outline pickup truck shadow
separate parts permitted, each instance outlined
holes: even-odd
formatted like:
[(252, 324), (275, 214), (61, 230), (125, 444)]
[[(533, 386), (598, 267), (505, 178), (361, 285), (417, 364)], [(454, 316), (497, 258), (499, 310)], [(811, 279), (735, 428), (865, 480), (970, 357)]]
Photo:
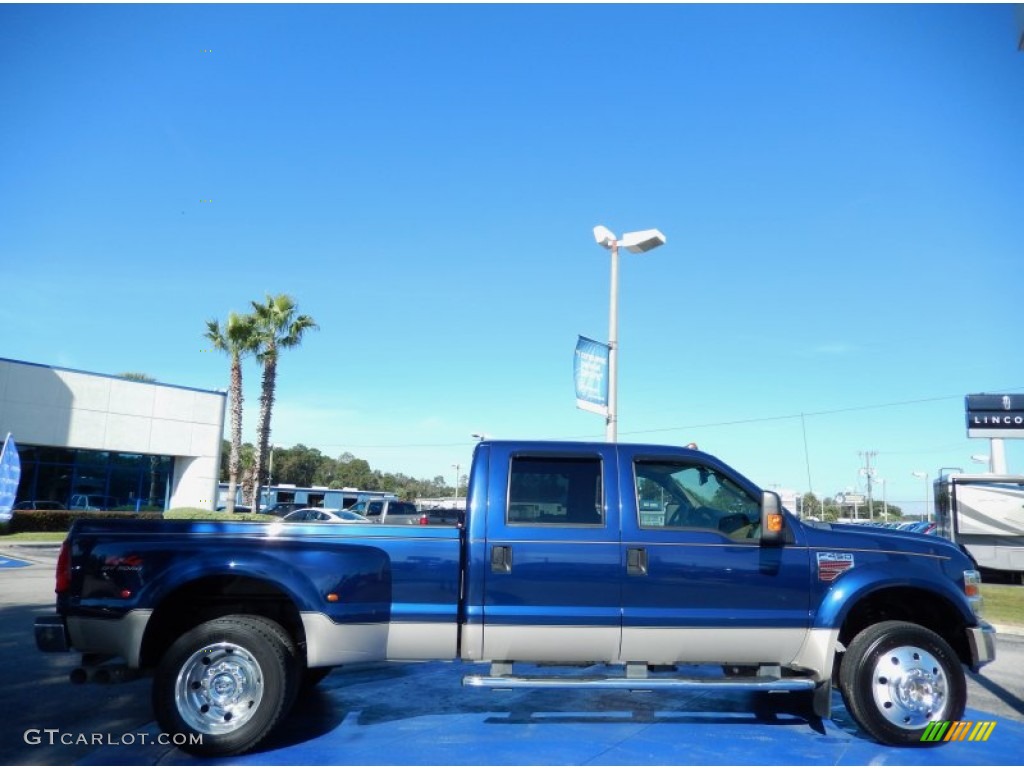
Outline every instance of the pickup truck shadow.
[(1024, 698), (1021, 697), (1001, 686), (981, 674), (969, 672), (967, 672), (968, 677), (980, 686), (991, 693), (1004, 703), (1020, 712), (1024, 712)]
[(421, 664), (392, 664), (337, 670), (298, 700), (288, 719), (259, 751), (275, 750), (312, 740), (348, 723), (362, 727), (432, 716), (476, 716), (483, 725), (644, 724), (756, 724), (808, 729), (818, 736), (825, 735), (825, 724), (812, 713), (809, 695), (723, 692), (639, 692), (560, 689), (524, 689), (499, 691), (462, 687), (459, 683), (461, 673), (479, 672), (480, 667), (430, 662)]
[(7, 661), (0, 684), (0, 701), (4, 702), (0, 726), (0, 765), (37, 764), (74, 764), (96, 748), (85, 744), (52, 743), (41, 730), (46, 728), (78, 733), (122, 733), (139, 731), (150, 721), (148, 680), (140, 680), (120, 685), (71, 686), (67, 675), (78, 664), (79, 656), (75, 654), (43, 654), (35, 648), (33, 625), (35, 617), (53, 613), (53, 604), (21, 604), (0, 606), (0, 656)]

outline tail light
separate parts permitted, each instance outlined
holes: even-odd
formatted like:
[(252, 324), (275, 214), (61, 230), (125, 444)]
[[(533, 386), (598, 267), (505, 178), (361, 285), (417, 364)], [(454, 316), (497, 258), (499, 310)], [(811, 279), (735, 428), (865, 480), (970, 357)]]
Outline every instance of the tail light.
[(429, 524), (429, 518), (427, 514), (422, 514), (419, 519), (419, 525), (424, 526)]
[(71, 585), (71, 556), (69, 540), (65, 539), (61, 547), (56, 567), (56, 580), (55, 593), (60, 594), (68, 590)]

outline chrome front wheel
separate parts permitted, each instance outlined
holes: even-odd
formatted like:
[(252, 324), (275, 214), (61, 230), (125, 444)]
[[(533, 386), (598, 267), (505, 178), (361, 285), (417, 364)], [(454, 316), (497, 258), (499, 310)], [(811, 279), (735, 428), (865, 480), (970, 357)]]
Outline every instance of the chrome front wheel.
[(921, 742), (921, 737), (929, 723), (939, 720), (960, 720), (966, 707), (966, 678), (960, 661), (950, 646), (941, 636), (922, 626), (900, 621), (884, 621), (862, 630), (848, 646), (840, 667), (840, 686), (847, 709), (861, 727), (880, 742), (891, 745), (928, 746), (932, 742)]
[(925, 727), (931, 720), (945, 719), (944, 714), (949, 702), (949, 681), (941, 662), (930, 651), (914, 646), (900, 646), (879, 655), (874, 665), (872, 692), (877, 709), (888, 722), (898, 727), (912, 730)]

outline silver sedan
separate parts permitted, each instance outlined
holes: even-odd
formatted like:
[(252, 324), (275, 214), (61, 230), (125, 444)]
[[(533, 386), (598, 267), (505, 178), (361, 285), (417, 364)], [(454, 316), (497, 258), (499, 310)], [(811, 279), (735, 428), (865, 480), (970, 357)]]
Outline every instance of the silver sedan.
[(282, 518), (283, 522), (289, 523), (302, 522), (347, 523), (366, 523), (370, 522), (367, 518), (357, 513), (346, 510), (315, 508), (304, 508), (289, 513)]

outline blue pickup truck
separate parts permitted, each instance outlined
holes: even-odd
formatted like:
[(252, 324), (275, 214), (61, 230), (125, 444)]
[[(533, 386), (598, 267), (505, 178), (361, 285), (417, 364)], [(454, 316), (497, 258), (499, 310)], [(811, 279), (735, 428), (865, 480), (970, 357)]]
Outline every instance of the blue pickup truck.
[[(960, 719), (966, 705), (965, 667), (975, 670), (994, 659), (995, 633), (981, 618), (980, 576), (967, 552), (939, 537), (800, 521), (781, 507), (779, 499), (709, 454), (684, 448), (606, 443), (484, 441), (474, 450), (465, 527), (362, 525), (281, 525), (239, 522), (77, 521), (63, 546), (57, 568), (57, 613), (36, 620), (37, 647), (45, 651), (79, 651), (84, 661), (71, 675), (76, 683), (153, 674), (153, 703), (158, 724), (167, 734), (188, 734), (188, 750), (205, 755), (236, 754), (253, 748), (285, 717), (299, 692), (337, 666), (385, 660), (460, 659), (468, 664), (464, 684), (494, 688), (572, 686), (645, 691), (688, 688), (805, 692), (817, 715), (828, 718), (833, 684), (839, 688), (850, 713), (869, 735), (888, 745), (917, 745), (930, 721)], [(553, 676), (548, 665), (599, 665), (600, 674)], [(679, 672), (681, 666), (709, 672), (696, 677)]]

